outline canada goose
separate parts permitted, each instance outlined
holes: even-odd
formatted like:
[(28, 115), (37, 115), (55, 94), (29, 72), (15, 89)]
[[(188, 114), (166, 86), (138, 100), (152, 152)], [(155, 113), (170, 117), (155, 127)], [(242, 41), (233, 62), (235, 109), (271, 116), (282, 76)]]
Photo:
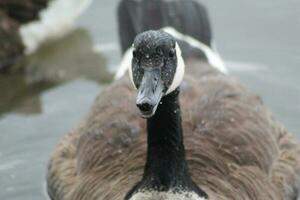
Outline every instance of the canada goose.
[[(132, 41), (137, 34), (146, 30), (157, 29), (164, 27), (167, 32), (170, 31), (178, 37), (180, 44), (184, 49), (182, 53), (183, 58), (187, 59), (191, 57), (196, 57), (205, 59), (210, 61), (211, 65), (218, 66), (225, 74), (227, 70), (218, 55), (216, 51), (209, 20), (208, 14), (204, 6), (196, 0), (188, 0), (184, 1), (178, 0), (169, 1), (165, 0), (156, 0), (148, 1), (144, 0), (140, 1), (132, 0), (122, 0), (118, 6), (118, 14), (120, 43), (122, 51), (124, 54), (120, 67), (115, 76), (115, 80), (123, 76), (128, 66), (128, 59), (130, 59)], [(212, 48), (215, 51), (212, 53)], [(176, 29), (176, 32), (172, 31)], [(179, 36), (178, 33), (182, 33)]]
[(15, 63), (16, 59), (20, 57), (24, 54), (29, 54), (33, 52), (44, 42), (48, 39), (50, 39), (61, 36), (68, 32), (72, 27), (75, 20), (87, 7), (90, 4), (91, 0), (73, 0), (69, 1), (61, 0), (2, 0), (0, 3), (0, 34), (1, 38), (0, 47), (0, 70), (6, 68)]
[(132, 42), (138, 32), (140, 33), (146, 30), (154, 29), (158, 29), (169, 26), (173, 27), (181, 33), (189, 35), (208, 46), (212, 46), (213, 44), (211, 27), (210, 26), (210, 22), (208, 18), (208, 14), (204, 6), (196, 0), (185, 0), (187, 1), (175, 0), (171, 1), (165, 0), (153, 0), (149, 1), (143, 0), (121, 0), (118, 6), (118, 21), (121, 47), (123, 54), (132, 44)]
[[(47, 179), (49, 196), (54, 200), (195, 200), (215, 199), (226, 200), (295, 200), (299, 195), (300, 155), (300, 146), (281, 124), (276, 121), (265, 107), (259, 97), (244, 87), (237, 81), (221, 72), (217, 67), (212, 67), (206, 59), (191, 57), (184, 62), (181, 55), (181, 50), (175, 39), (177, 31), (173, 30), (174, 36), (162, 30), (147, 31), (137, 35), (133, 43), (132, 56), (132, 64), (129, 69), (129, 78), (125, 76), (111, 84), (96, 100), (88, 117), (75, 129), (63, 138), (57, 147), (49, 163)], [(140, 114), (136, 114), (136, 103)], [(132, 84), (138, 91), (132, 90)], [(182, 82), (184, 71), (186, 76)]]

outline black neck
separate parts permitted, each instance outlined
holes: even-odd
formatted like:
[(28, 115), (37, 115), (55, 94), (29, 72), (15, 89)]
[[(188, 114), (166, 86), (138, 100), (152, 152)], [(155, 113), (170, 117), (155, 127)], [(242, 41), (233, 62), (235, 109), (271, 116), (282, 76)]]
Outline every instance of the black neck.
[(196, 192), (199, 196), (207, 198), (207, 194), (198, 187), (192, 180), (188, 172), (187, 163), (185, 157), (185, 150), (183, 140), (183, 135), (179, 99), (179, 87), (175, 91), (162, 98), (161, 102), (154, 116), (147, 120), (148, 144), (147, 159), (144, 171), (143, 179), (128, 192), (125, 198), (127, 200), (137, 191), (149, 190), (166, 191), (174, 189), (179, 191), (181, 190), (192, 191)]
[(173, 187), (182, 186), (186, 185), (186, 182), (189, 177), (185, 157), (185, 151), (183, 142), (183, 138), (181, 118), (179, 99), (179, 88), (173, 92), (162, 98), (161, 102), (154, 116), (147, 120), (148, 144), (147, 159), (145, 167), (143, 181), (147, 182), (148, 186), (169, 189)]

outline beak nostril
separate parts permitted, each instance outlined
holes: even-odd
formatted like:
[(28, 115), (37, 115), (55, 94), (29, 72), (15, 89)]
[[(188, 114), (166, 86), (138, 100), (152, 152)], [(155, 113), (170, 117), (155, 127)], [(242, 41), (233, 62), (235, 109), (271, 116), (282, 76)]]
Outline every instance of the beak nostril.
[(152, 110), (153, 108), (153, 106), (148, 102), (141, 102), (143, 103), (138, 103), (137, 106), (140, 110), (144, 112), (148, 112)]

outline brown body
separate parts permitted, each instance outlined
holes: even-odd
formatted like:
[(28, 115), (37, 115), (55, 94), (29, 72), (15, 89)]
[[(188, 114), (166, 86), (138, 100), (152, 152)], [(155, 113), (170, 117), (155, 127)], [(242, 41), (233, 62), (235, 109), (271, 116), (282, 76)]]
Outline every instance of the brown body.
[[(181, 87), (181, 105), (185, 148), (189, 167), (192, 178), (208, 195), (210, 200), (296, 200), (299, 192), (300, 158), (300, 146), (281, 124), (275, 121), (258, 96), (244, 87), (237, 81), (220, 73), (205, 63), (200, 61), (192, 60), (186, 63), (186, 75)], [(96, 100), (89, 115), (78, 128), (66, 135), (57, 147), (49, 163), (48, 180), (48, 190), (52, 200), (122, 200), (126, 194), (141, 178), (146, 157), (146, 121), (139, 117), (135, 102), (136, 94), (128, 78), (123, 78), (109, 86)]]

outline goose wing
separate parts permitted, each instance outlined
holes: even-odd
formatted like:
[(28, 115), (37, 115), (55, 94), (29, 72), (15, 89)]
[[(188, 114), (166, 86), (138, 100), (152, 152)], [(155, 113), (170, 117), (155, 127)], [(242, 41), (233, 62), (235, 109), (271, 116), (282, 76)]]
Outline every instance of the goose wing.
[[(277, 122), (258, 96), (244, 87), (237, 81), (218, 72), (213, 68), (203, 63), (201, 69), (196, 73), (190, 63), (187, 63), (187, 75), (182, 86), (182, 95), (181, 99), (183, 123), (189, 168), (193, 178), (209, 195), (211, 199), (238, 200), (270, 199), (287, 200), (297, 199), (299, 191), (300, 159), (300, 147), (296, 141), (281, 124)], [(135, 94), (132, 90), (128, 78), (123, 78), (106, 89), (97, 99), (87, 119), (76, 129), (66, 136), (58, 146), (50, 161), (48, 175), (48, 188), (50, 196), (55, 200), (78, 199), (112, 199), (121, 200), (128, 191), (141, 179), (146, 153), (146, 139), (145, 122), (134, 111)]]
[(124, 78), (115, 82), (103, 91), (101, 95), (97, 98), (88, 117), (83, 122), (80, 126), (63, 138), (56, 148), (49, 163), (47, 179), (49, 196), (54, 200), (96, 200), (100, 199), (107, 200), (122, 200), (128, 191), (140, 180), (142, 175), (146, 152), (146, 140), (145, 123), (135, 111), (135, 94), (128, 78)]
[(186, 134), (185, 139), (186, 145), (192, 176), (201, 187), (211, 192), (210, 196), (220, 199), (262, 199), (266, 200), (271, 199), (285, 199), (290, 200), (295, 199), (299, 196), (300, 154), (300, 147), (297, 141), (280, 123), (275, 120), (273, 116), (266, 108), (262, 101), (256, 94), (242, 86), (238, 81), (222, 74), (211, 68), (205, 63), (192, 61), (187, 63), (187, 78), (186, 85), (182, 91), (182, 104), (184, 125)]

